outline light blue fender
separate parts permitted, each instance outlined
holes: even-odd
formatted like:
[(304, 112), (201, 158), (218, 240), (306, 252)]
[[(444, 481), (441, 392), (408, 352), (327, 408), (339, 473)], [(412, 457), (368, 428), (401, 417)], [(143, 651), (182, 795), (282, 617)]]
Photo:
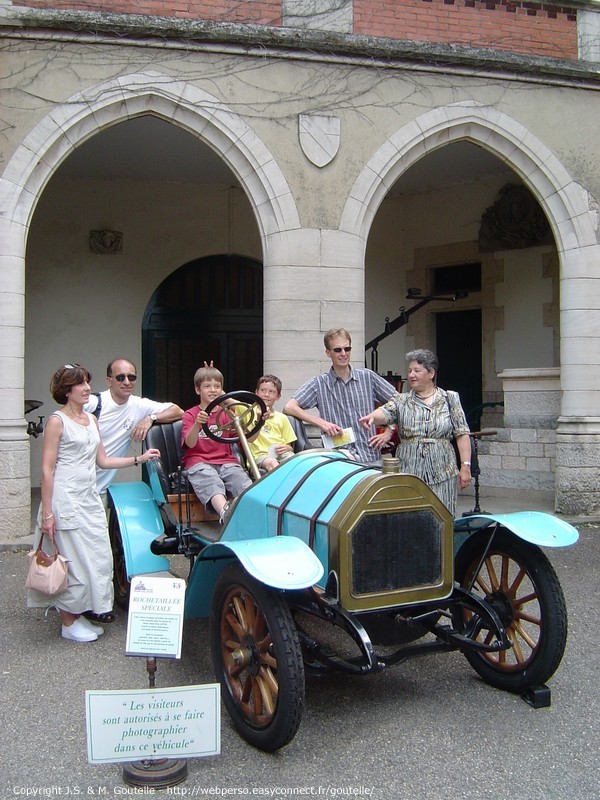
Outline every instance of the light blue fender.
[(108, 490), (118, 521), (122, 539), (128, 577), (134, 575), (164, 571), (169, 569), (169, 562), (167, 558), (153, 554), (150, 549), (150, 544), (155, 538), (164, 533), (164, 526), (156, 503), (149, 487), (143, 482), (111, 484)]
[(541, 547), (560, 547), (572, 545), (579, 539), (579, 533), (572, 525), (550, 514), (534, 511), (521, 511), (504, 514), (478, 514), (467, 517), (455, 519), (454, 524), (455, 539), (461, 544), (473, 533), (487, 528), (495, 523), (498, 523), (526, 541)]
[(323, 574), (323, 565), (305, 543), (294, 537), (277, 536), (259, 539), (221, 542), (208, 545), (199, 553), (187, 586), (185, 612), (186, 618), (191, 618), (208, 616), (214, 587), (217, 578), (224, 566), (234, 560), (238, 560), (246, 571), (259, 582), (276, 589), (285, 590), (296, 590), (310, 587), (316, 584)]

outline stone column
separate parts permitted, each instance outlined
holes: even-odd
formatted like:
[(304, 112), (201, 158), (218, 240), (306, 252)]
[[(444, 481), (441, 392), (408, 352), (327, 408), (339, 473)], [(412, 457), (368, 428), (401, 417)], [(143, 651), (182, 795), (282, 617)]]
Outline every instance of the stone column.
[(324, 352), (323, 335), (331, 327), (344, 327), (352, 334), (353, 362), (358, 366), (364, 366), (364, 240), (357, 236), (340, 231), (309, 229), (294, 230), (281, 232), (268, 236), (264, 263), (264, 355), (265, 371), (278, 375), (283, 383), (283, 401), (289, 398), (299, 386), (309, 378), (328, 369), (331, 365)]
[(600, 245), (564, 253), (562, 260), (560, 298), (561, 366), (561, 384), (563, 392), (557, 432), (556, 493), (555, 508), (560, 513), (574, 515), (589, 515), (600, 513), (600, 277), (598, 271), (600, 260)]
[(0, 474), (0, 540), (11, 540), (26, 536), (30, 533), (30, 504), (31, 500), (29, 438), (26, 433), (26, 422), (24, 416), (24, 258), (12, 254), (15, 249), (11, 244), (16, 240), (9, 235), (15, 224), (0, 223), (0, 388)]

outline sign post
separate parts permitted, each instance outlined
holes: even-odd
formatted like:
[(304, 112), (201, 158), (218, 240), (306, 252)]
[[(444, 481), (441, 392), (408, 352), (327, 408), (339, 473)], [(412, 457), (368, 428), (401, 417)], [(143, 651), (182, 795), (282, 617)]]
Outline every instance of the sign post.
[(184, 602), (186, 585), (184, 580), (171, 576), (142, 575), (133, 577), (131, 583), (126, 648), (126, 655), (180, 658), (181, 654)]
[(88, 735), (88, 760), (92, 763), (124, 762), (123, 777), (129, 785), (165, 788), (183, 780), (187, 774), (187, 757), (203, 757), (219, 754), (220, 714), (219, 684), (210, 684), (199, 686), (184, 686), (161, 689), (86, 691), (86, 711)]
[(92, 763), (124, 761), (123, 779), (126, 784), (143, 787), (164, 788), (176, 785), (186, 778), (188, 771), (186, 756), (198, 757), (218, 754), (220, 738), (220, 705), (218, 684), (169, 688), (156, 691), (157, 658), (181, 658), (185, 580), (163, 573), (159, 575), (139, 575), (132, 578), (125, 654), (146, 657), (149, 686), (148, 690), (86, 692), (86, 704), (88, 735), (88, 760)]
[[(132, 578), (128, 620), (126, 651), (128, 655), (145, 655), (150, 689), (155, 688), (155, 675), (157, 668), (156, 656), (160, 654), (180, 659), (181, 649), (185, 585), (183, 581), (144, 576)], [(128, 785), (139, 786), (167, 787), (175, 785), (184, 780), (188, 773), (187, 760), (161, 758), (157, 759), (144, 759), (126, 764), (123, 768), (123, 779)]]

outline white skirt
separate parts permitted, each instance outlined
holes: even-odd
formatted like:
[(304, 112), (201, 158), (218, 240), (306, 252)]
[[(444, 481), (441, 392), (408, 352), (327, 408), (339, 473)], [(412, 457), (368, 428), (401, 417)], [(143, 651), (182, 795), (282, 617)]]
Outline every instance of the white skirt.
[[(27, 606), (32, 608), (39, 607), (45, 608), (52, 607), (74, 614), (79, 614), (90, 610), (97, 614), (113, 611), (113, 565), (112, 554), (104, 510), (101, 503), (99, 513), (96, 509), (87, 517), (85, 526), (67, 530), (56, 531), (55, 540), (61, 553), (68, 559), (69, 582), (67, 590), (59, 595), (49, 596), (35, 590), (27, 589)], [(41, 536), (39, 513), (34, 538), (34, 546), (37, 547)], [(48, 537), (44, 537), (44, 549), (52, 552)]]

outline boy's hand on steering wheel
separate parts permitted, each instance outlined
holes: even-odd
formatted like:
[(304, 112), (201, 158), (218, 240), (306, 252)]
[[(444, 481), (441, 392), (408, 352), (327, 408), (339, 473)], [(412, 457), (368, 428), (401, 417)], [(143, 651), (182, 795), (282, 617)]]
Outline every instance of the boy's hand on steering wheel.
[(209, 416), (204, 409), (199, 409), (199, 410), (196, 417), (196, 421), (198, 425), (202, 425), (207, 423), (209, 418)]

